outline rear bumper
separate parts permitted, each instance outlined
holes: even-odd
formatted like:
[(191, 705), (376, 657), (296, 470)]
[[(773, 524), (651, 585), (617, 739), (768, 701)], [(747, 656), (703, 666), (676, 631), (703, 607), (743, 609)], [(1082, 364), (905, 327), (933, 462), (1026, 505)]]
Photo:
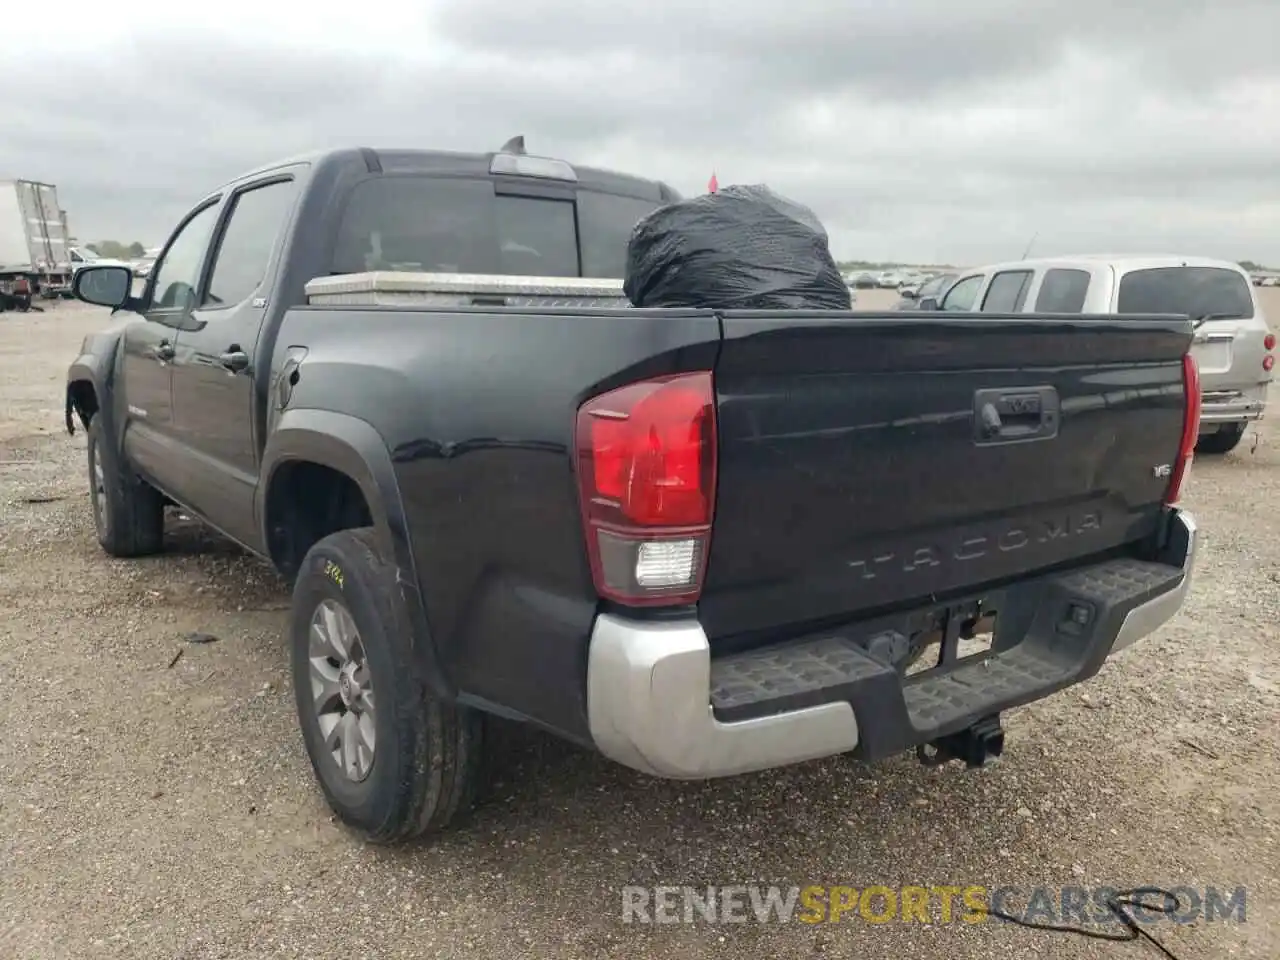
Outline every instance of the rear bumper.
[(1243, 387), (1206, 387), (1201, 408), (1201, 426), (1215, 429), (1222, 424), (1262, 419), (1265, 410), (1268, 384), (1262, 383)]
[[(588, 716), (592, 738), (600, 751), (621, 764), (667, 779), (700, 779), (739, 774), (847, 752), (875, 760), (966, 728), (984, 717), (1043, 697), (1095, 674), (1107, 657), (1155, 631), (1177, 613), (1189, 589), (1197, 545), (1197, 527), (1190, 514), (1176, 512), (1159, 562), (1114, 560), (1029, 582), (1038, 603), (1025, 636), (982, 660), (961, 661), (948, 669), (905, 680), (896, 670), (872, 658), (849, 637), (825, 634), (772, 648), (713, 659), (707, 637), (696, 620), (650, 623), (602, 613), (595, 623), (588, 656)], [(1089, 625), (1081, 627), (1066, 611), (1087, 609)]]

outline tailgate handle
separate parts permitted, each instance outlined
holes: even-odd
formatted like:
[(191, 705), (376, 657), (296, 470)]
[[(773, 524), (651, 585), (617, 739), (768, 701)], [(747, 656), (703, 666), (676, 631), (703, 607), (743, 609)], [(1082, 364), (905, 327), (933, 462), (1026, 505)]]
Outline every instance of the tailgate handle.
[(989, 389), (976, 391), (974, 407), (975, 443), (985, 445), (1053, 438), (1058, 433), (1060, 405), (1056, 389), (1050, 386), (1010, 389)]

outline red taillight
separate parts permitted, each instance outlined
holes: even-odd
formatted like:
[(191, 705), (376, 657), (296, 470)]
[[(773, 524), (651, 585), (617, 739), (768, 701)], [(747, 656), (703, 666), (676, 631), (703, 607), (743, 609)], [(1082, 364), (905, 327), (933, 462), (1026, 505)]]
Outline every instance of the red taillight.
[(587, 401), (578, 411), (575, 434), (579, 484), (589, 558), (597, 591), (604, 597), (632, 605), (693, 603), (700, 595), (714, 507), (716, 455), (715, 402), (711, 372), (700, 372), (653, 379), (631, 384)]
[(1268, 372), (1272, 370), (1274, 366), (1275, 360), (1274, 356), (1271, 354), (1265, 354), (1262, 362), (1263, 370)]
[(1172, 478), (1165, 499), (1166, 504), (1177, 504), (1188, 476), (1198, 438), (1202, 397), (1198, 367), (1194, 358), (1188, 353), (1183, 356), (1184, 390), (1184, 425), (1177, 459), (1173, 466)]
[(1269, 351), (1275, 348), (1276, 343), (1276, 339), (1275, 335), (1271, 333), (1267, 333), (1264, 337), (1263, 345), (1265, 349)]

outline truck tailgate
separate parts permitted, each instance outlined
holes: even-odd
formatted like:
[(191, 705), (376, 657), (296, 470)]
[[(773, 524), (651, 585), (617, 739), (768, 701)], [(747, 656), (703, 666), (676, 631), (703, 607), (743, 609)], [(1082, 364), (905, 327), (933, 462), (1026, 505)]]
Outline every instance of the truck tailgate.
[(1183, 357), (1193, 338), (1189, 321), (1165, 317), (922, 316), (731, 311), (723, 314), (724, 340), (716, 369), (719, 457), (715, 521), (699, 615), (711, 639), (866, 614), (925, 602), (1116, 550), (1155, 531), (1184, 425)]

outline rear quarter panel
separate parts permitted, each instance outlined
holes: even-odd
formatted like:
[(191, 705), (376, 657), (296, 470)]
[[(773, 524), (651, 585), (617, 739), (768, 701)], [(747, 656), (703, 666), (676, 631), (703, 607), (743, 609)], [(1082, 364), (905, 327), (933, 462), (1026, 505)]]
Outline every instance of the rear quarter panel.
[(532, 313), (513, 309), (467, 312), (425, 309), (307, 307), (290, 311), (277, 338), (276, 366), (292, 345), (308, 349), (289, 406), (336, 410), (368, 421), (378, 431), (390, 452), (406, 520), (415, 577), (424, 598), (430, 633), (439, 659), (462, 697), (579, 738), (586, 738), (584, 691), (587, 640), (598, 603), (586, 559), (572, 452), (575, 410), (587, 396), (642, 377), (713, 367), (719, 344), (719, 321), (710, 311), (567, 310)]

